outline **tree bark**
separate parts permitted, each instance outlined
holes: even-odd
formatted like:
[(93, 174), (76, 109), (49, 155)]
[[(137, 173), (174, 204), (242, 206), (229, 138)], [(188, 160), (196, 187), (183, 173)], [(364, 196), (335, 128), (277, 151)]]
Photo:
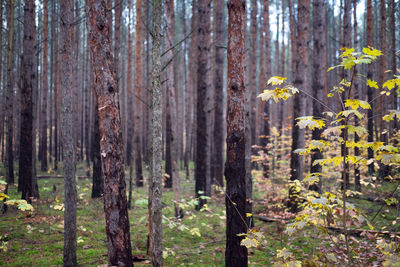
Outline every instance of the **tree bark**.
[(65, 196), (64, 229), (64, 259), (63, 257), (64, 266), (77, 266), (76, 249), (76, 208), (77, 196), (75, 174), (76, 168), (75, 156), (74, 129), (73, 125), (74, 119), (73, 94), (74, 90), (73, 73), (73, 11), (73, 0), (67, 0), (61, 2), (60, 14), (62, 19), (61, 22), (61, 41), (62, 45), (61, 54), (62, 61), (61, 70), (63, 74), (61, 78), (62, 95), (61, 134), (63, 146), (64, 191)]
[(153, 0), (153, 14), (152, 37), (152, 60), (153, 64), (152, 77), (152, 94), (151, 105), (152, 109), (151, 156), (151, 176), (149, 188), (149, 213), (150, 217), (149, 230), (151, 230), (149, 242), (152, 258), (152, 266), (157, 267), (161, 267), (163, 264), (162, 249), (162, 208), (161, 204), (162, 194), (162, 114), (162, 100), (161, 77), (161, 34), (162, 0)]
[(141, 133), (142, 127), (141, 118), (142, 114), (141, 109), (141, 101), (142, 79), (142, 59), (141, 50), (143, 40), (142, 35), (142, 0), (136, 0), (136, 34), (135, 57), (135, 113), (135, 123), (134, 136), (135, 144), (135, 156), (136, 178), (136, 187), (143, 187), (142, 156), (142, 151)]
[(22, 183), (22, 199), (26, 200), (30, 203), (33, 196), (33, 185), (32, 178), (34, 174), (33, 171), (33, 91), (35, 90), (36, 82), (35, 57), (36, 49), (36, 34), (35, 11), (35, 5), (33, 0), (26, 0), (24, 8), (24, 27), (23, 50), (21, 61), (21, 121), (20, 132), (19, 179)]
[[(207, 97), (207, 91), (209, 90), (210, 86), (208, 82), (209, 70), (210, 40), (210, 8), (211, 2), (203, 1), (199, 1), (197, 6), (198, 14), (198, 39), (202, 41), (197, 43), (198, 62), (197, 67), (197, 113), (196, 148), (195, 171), (195, 196), (198, 197), (205, 195), (209, 196), (211, 192), (210, 165), (210, 133), (208, 129), (209, 125), (208, 119), (209, 105)], [(197, 211), (207, 202), (206, 199), (199, 199), (199, 203), (196, 207)]]
[(247, 226), (245, 221), (246, 203), (246, 186), (245, 176), (246, 172), (245, 163), (245, 107), (244, 101), (245, 87), (244, 82), (245, 36), (244, 27), (246, 12), (246, 4), (244, 0), (228, 0), (228, 89), (227, 114), (227, 159), (225, 167), (225, 175), (227, 183), (226, 188), (226, 213), (227, 217), (225, 262), (226, 266), (247, 266), (247, 251), (246, 247), (240, 245), (242, 238), (238, 234), (247, 232)]
[[(294, 80), (294, 86), (300, 90), (308, 90), (309, 86), (308, 76), (309, 64), (309, 49), (308, 45), (309, 31), (309, 14), (310, 0), (299, 0), (298, 5), (297, 37), (296, 48), (296, 64)], [(296, 124), (296, 118), (304, 116), (306, 107), (305, 106), (305, 95), (300, 93), (294, 96), (293, 101), (292, 135), (291, 155), (290, 166), (291, 169), (290, 174), (290, 178), (292, 181), (297, 180), (301, 180), (302, 178), (304, 166), (303, 157), (297, 153), (293, 152), (297, 149), (304, 147), (304, 130), (300, 129)], [(297, 199), (292, 186), (289, 191), (289, 198), (290, 200), (289, 205), (293, 211), (297, 211)]]
[[(367, 86), (367, 101), (371, 104), (371, 109), (368, 109), (367, 114), (368, 118), (367, 120), (368, 142), (373, 142), (374, 138), (373, 137), (373, 126), (374, 128), (373, 118), (374, 102), (373, 104), (374, 95), (373, 88)], [(367, 0), (367, 41), (366, 45), (373, 47), (373, 33), (372, 29), (373, 23), (373, 19), (372, 0)], [(370, 63), (367, 67), (367, 79), (372, 80), (373, 72), (373, 67)], [(368, 174), (373, 176), (374, 170), (374, 164), (373, 162), (368, 165)], [(368, 148), (368, 158), (369, 160), (374, 158), (374, 153), (372, 148)]]
[(6, 127), (7, 132), (5, 160), (6, 180), (8, 184), (14, 184), (14, 164), (13, 141), (13, 120), (14, 122), (13, 115), (14, 89), (14, 49), (15, 40), (14, 33), (14, 0), (8, 0), (7, 5), (8, 37), (8, 49), (7, 72), (7, 89), (5, 93), (6, 97), (6, 113), (7, 111), (6, 120)]
[(41, 130), (41, 171), (47, 171), (48, 164), (47, 155), (47, 107), (48, 85), (48, 26), (48, 0), (44, 0), (43, 5), (43, 46), (42, 71), (42, 84), (41, 88), (42, 92), (42, 97), (41, 118), (41, 122), (40, 126)]
[[(314, 98), (322, 102), (323, 101), (324, 87), (325, 69), (323, 65), (323, 59), (325, 55), (326, 43), (325, 35), (326, 27), (325, 18), (326, 20), (326, 11), (325, 0), (313, 0), (313, 61), (312, 92)], [(313, 165), (313, 161), (324, 158), (322, 152), (318, 149), (316, 149), (311, 156), (311, 173), (321, 173), (323, 167), (319, 164)], [(321, 103), (314, 100), (313, 102), (313, 118), (323, 118), (323, 107)], [(320, 140), (323, 129), (314, 129), (312, 132), (312, 140)], [(310, 188), (315, 191), (321, 192), (321, 187), (322, 183), (320, 178), (318, 183), (313, 184)]]
[[(387, 63), (386, 56), (387, 58), (386, 51), (386, 30), (387, 32), (386, 23), (386, 5), (385, 0), (381, 0), (380, 3), (380, 49), (383, 54), (380, 58), (379, 79), (378, 84), (382, 85), (384, 82), (386, 77)], [(379, 129), (380, 135), (380, 141), (384, 143), (384, 145), (388, 145), (388, 132), (387, 134), (388, 129), (385, 129), (387, 124), (380, 115), (378, 119), (380, 125)], [(379, 162), (378, 178), (382, 179), (386, 178), (389, 174), (389, 166)], [(378, 114), (385, 112), (385, 108), (388, 104), (385, 97), (379, 97), (379, 107)]]
[(214, 98), (214, 150), (212, 163), (213, 165), (214, 181), (218, 186), (223, 187), (223, 159), (224, 147), (223, 140), (224, 136), (223, 121), (223, 106), (224, 94), (223, 83), (224, 63), (225, 57), (223, 48), (225, 40), (224, 33), (224, 0), (214, 0), (214, 34), (215, 56), (214, 60), (215, 70), (213, 74)]
[[(264, 22), (263, 26), (265, 33), (264, 42), (265, 60), (264, 58), (265, 70), (265, 81), (268, 80), (271, 75), (271, 60), (270, 37), (270, 32), (269, 9), (269, 1), (264, 1), (263, 6), (263, 16)], [(268, 152), (267, 146), (269, 142), (270, 132), (270, 118), (269, 103), (265, 101), (264, 106), (263, 121), (264, 119), (262, 135), (263, 135), (261, 145), (263, 148), (265, 156)], [(263, 166), (263, 176), (268, 179), (269, 176), (269, 163), (264, 161)]]
[(166, 25), (165, 38), (166, 49), (170, 49), (166, 54), (166, 60), (168, 65), (166, 69), (167, 73), (167, 82), (166, 80), (167, 92), (166, 100), (167, 108), (167, 143), (169, 142), (170, 146), (169, 155), (167, 153), (166, 158), (170, 158), (170, 175), (169, 179), (172, 183), (174, 193), (175, 209), (175, 217), (182, 217), (182, 212), (179, 206), (180, 195), (179, 174), (178, 165), (177, 163), (179, 154), (178, 143), (178, 121), (176, 111), (176, 98), (174, 84), (174, 66), (173, 64), (174, 50), (169, 48), (174, 46), (175, 35), (174, 12), (174, 0), (165, 0)]
[(113, 56), (111, 50), (111, 41), (109, 35), (110, 26), (107, 22), (107, 8), (106, 1), (89, 0), (86, 7), (87, 25), (91, 55), (91, 65), (95, 74), (95, 80), (94, 84), (97, 100), (99, 114), (100, 136), (100, 147), (102, 163), (102, 169), (104, 177), (104, 205), (106, 221), (106, 230), (108, 245), (108, 259), (110, 265), (127, 266), (133, 266), (129, 227), (124, 168), (124, 161), (119, 100), (118, 91), (118, 87)]
[[(357, 12), (357, 0), (353, 0), (353, 35), (354, 33), (353, 40), (353, 45), (357, 52), (358, 50), (358, 33)], [(354, 171), (354, 177), (355, 181), (354, 183), (355, 191), (361, 192), (361, 185), (360, 180), (361, 176), (359, 165), (356, 165)], [(355, 93), (354, 97), (355, 99), (359, 99), (361, 94), (360, 95), (360, 90), (358, 82), (358, 79), (354, 79), (354, 87)], [(360, 148), (356, 147), (354, 149), (354, 153), (355, 157), (360, 156)], [(357, 142), (356, 143), (360, 141), (360, 137), (356, 132), (354, 135), (354, 142)], [(359, 125), (359, 120), (356, 116), (355, 121), (355, 125)]]

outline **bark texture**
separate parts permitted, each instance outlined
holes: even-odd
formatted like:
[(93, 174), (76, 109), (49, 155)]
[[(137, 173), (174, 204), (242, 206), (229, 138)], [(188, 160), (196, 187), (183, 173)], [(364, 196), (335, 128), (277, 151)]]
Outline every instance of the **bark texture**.
[[(208, 80), (209, 74), (210, 42), (210, 10), (211, 1), (198, 1), (198, 19), (197, 38), (202, 41), (197, 43), (198, 56), (197, 73), (197, 115), (196, 144), (195, 173), (195, 196), (198, 197), (202, 195), (210, 195), (211, 191), (210, 166), (210, 143), (209, 118), (208, 114), (209, 110), (209, 101), (207, 93), (210, 87)], [(207, 201), (204, 199), (199, 199), (199, 203), (195, 209), (200, 209)]]
[(166, 54), (168, 65), (166, 69), (167, 73), (167, 95), (166, 99), (167, 105), (167, 118), (167, 143), (169, 140), (170, 146), (170, 155), (165, 155), (170, 158), (171, 169), (169, 180), (172, 181), (172, 185), (174, 193), (175, 209), (175, 217), (181, 217), (182, 215), (181, 210), (178, 203), (180, 198), (179, 172), (177, 163), (179, 154), (178, 143), (178, 121), (177, 117), (175, 88), (174, 77), (174, 66), (173, 64), (174, 50), (169, 48), (173, 47), (175, 38), (174, 9), (174, 0), (165, 0), (166, 26), (166, 33), (165, 37), (166, 49), (171, 49)]
[(22, 183), (22, 198), (30, 202), (30, 198), (33, 197), (33, 187), (32, 178), (34, 174), (33, 171), (33, 93), (36, 87), (37, 79), (35, 66), (36, 38), (35, 9), (35, 5), (33, 0), (26, 0), (24, 8), (24, 27), (23, 48), (23, 52), (21, 60), (21, 114), (19, 162), (19, 178)]
[(41, 157), (41, 171), (47, 171), (48, 160), (47, 155), (48, 148), (47, 145), (47, 110), (48, 82), (48, 23), (48, 0), (44, 0), (43, 5), (43, 59), (41, 67), (42, 67), (42, 75), (41, 80), (42, 84), (41, 88), (42, 92), (42, 100), (41, 123), (41, 153), (40, 151)]
[[(374, 95), (373, 88), (367, 86), (367, 101), (371, 104), (371, 109), (368, 109), (367, 114), (368, 118), (367, 120), (368, 142), (373, 142), (374, 138), (373, 137), (374, 125), (373, 118), (374, 102), (373, 104)], [(373, 47), (373, 19), (372, 0), (367, 0), (367, 31), (366, 33), (367, 37), (367, 41), (366, 45)], [(367, 67), (367, 79), (372, 80), (373, 72), (373, 68), (370, 63)], [(374, 170), (374, 163), (368, 164), (368, 174), (373, 176)], [(368, 148), (368, 159), (374, 159), (374, 154), (372, 148)]]
[[(325, 24), (326, 16), (325, 0), (314, 0), (313, 3), (313, 59), (312, 94), (314, 98), (322, 102), (323, 102), (325, 69), (323, 65), (325, 53), (326, 41), (325, 37), (326, 23)], [(323, 167), (319, 164), (313, 165), (313, 161), (324, 158), (322, 152), (318, 149), (316, 149), (311, 156), (311, 173), (321, 173)], [(313, 102), (313, 117), (319, 119), (323, 118), (323, 107), (321, 103), (314, 100)], [(323, 129), (315, 129), (312, 133), (312, 140), (320, 140)], [(312, 185), (310, 189), (321, 192), (321, 178), (319, 182)]]
[(14, 33), (14, 0), (8, 0), (7, 4), (8, 42), (7, 74), (7, 88), (5, 93), (6, 97), (5, 99), (6, 107), (6, 118), (5, 123), (7, 128), (6, 141), (5, 168), (6, 180), (8, 184), (14, 184), (14, 162), (13, 141), (14, 127), (13, 123), (14, 119), (13, 114), (14, 90), (14, 49), (15, 38)]
[(100, 136), (100, 148), (103, 174), (105, 179), (104, 184), (104, 205), (106, 221), (106, 230), (108, 245), (108, 259), (110, 265), (125, 266), (133, 266), (132, 260), (126, 192), (123, 149), (118, 86), (114, 65), (114, 61), (111, 49), (111, 42), (109, 36), (110, 25), (107, 22), (107, 8), (106, 1), (89, 0), (86, 7), (87, 25), (91, 55), (91, 62), (95, 76), (94, 84), (98, 107), (99, 114)]
[(151, 104), (152, 110), (151, 155), (151, 177), (149, 189), (150, 190), (149, 199), (149, 213), (151, 220), (149, 227), (151, 231), (150, 243), (152, 259), (152, 266), (157, 267), (161, 267), (163, 264), (162, 249), (162, 207), (161, 203), (162, 195), (162, 100), (161, 77), (161, 34), (162, 0), (153, 0), (153, 15), (152, 38), (152, 60), (153, 64), (152, 77), (152, 93)]
[(73, 22), (73, 0), (61, 1), (60, 14), (63, 19), (61, 21), (61, 60), (62, 58), (61, 71), (62, 75), (61, 77), (62, 99), (61, 126), (61, 136), (63, 147), (64, 190), (65, 197), (64, 228), (64, 256), (63, 260), (64, 266), (77, 266), (76, 247), (76, 210), (77, 196), (75, 174), (76, 167), (74, 135), (74, 129), (73, 125), (74, 119), (74, 110), (73, 101), (74, 97), (73, 64)]
[(226, 266), (247, 266), (247, 251), (246, 247), (240, 245), (241, 238), (238, 234), (247, 232), (247, 226), (245, 222), (246, 200), (246, 184), (245, 177), (246, 173), (245, 164), (245, 105), (244, 101), (245, 89), (244, 83), (245, 37), (244, 27), (246, 12), (246, 4), (244, 0), (228, 0), (228, 90), (227, 113), (227, 159), (225, 167), (226, 187), (226, 213), (227, 217), (225, 262)]
[(141, 133), (142, 127), (141, 118), (142, 114), (141, 109), (141, 102), (142, 78), (142, 44), (143, 40), (142, 35), (142, 18), (141, 20), (142, 12), (142, 1), (138, 0), (136, 3), (136, 34), (135, 57), (135, 113), (135, 127), (134, 131), (135, 149), (135, 156), (136, 178), (136, 187), (143, 187), (142, 156), (142, 151)]
[(224, 136), (223, 121), (223, 106), (224, 94), (223, 83), (224, 63), (225, 57), (223, 48), (225, 40), (224, 33), (224, 0), (214, 0), (214, 12), (215, 16), (214, 21), (214, 35), (215, 55), (214, 59), (215, 71), (213, 74), (214, 98), (214, 133), (213, 137), (214, 145), (214, 150), (212, 163), (213, 165), (214, 180), (217, 185), (223, 187), (223, 157), (224, 147), (223, 140)]

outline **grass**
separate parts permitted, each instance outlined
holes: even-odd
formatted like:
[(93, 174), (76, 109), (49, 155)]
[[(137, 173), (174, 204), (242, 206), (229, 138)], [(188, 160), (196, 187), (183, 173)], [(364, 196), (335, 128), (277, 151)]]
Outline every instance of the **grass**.
[[(39, 185), (41, 197), (37, 202), (33, 203), (35, 210), (32, 214), (25, 214), (12, 208), (4, 215), (0, 216), (0, 246), (6, 242), (7, 251), (1, 251), (0, 266), (57, 266), (62, 265), (63, 250), (63, 211), (53, 209), (57, 203), (62, 203), (64, 198), (62, 178), (39, 179)], [(178, 221), (174, 218), (173, 193), (171, 189), (163, 189), (163, 201), (166, 205), (163, 211), (164, 218), (163, 231), (163, 248), (168, 255), (165, 259), (165, 266), (224, 266), (225, 230), (225, 198), (223, 193), (213, 194), (212, 199), (208, 201), (208, 210), (199, 212), (195, 211), (193, 207), (186, 207), (184, 219)], [(77, 236), (79, 241), (77, 251), (78, 262), (80, 266), (96, 266), (107, 263), (107, 248), (102, 199), (91, 199), (91, 179), (78, 179), (77, 228)], [(283, 233), (284, 228), (276, 223), (264, 223), (256, 221), (256, 229), (264, 233), (267, 243), (266, 247), (249, 250), (249, 266), (267, 266), (274, 260), (278, 249), (289, 248), (298, 259), (308, 259), (312, 253), (323, 253), (317, 248), (322, 244), (330, 245), (326, 237), (314, 233), (312, 229), (294, 235), (290, 237)], [(132, 249), (134, 255), (145, 260), (136, 262), (135, 266), (151, 266), (151, 260), (146, 255), (147, 233), (147, 187), (133, 189), (133, 202), (134, 206), (129, 212)], [(269, 204), (262, 203), (261, 200), (268, 199), (284, 187), (283, 181), (275, 178), (268, 188), (258, 185), (254, 186), (254, 213), (262, 212)], [(384, 212), (377, 217), (376, 224), (380, 227), (390, 225), (392, 230), (399, 230), (397, 226), (390, 224), (395, 219), (397, 210), (393, 207), (385, 207)], [(181, 186), (182, 196), (187, 202), (194, 198), (194, 180), (186, 180), (185, 172), (181, 171)], [(363, 200), (352, 199), (351, 202), (358, 206), (364, 211), (373, 211), (378, 210), (377, 204)], [(11, 186), (9, 192), (10, 197), (17, 199), (21, 196), (16, 190), (16, 186)], [(78, 164), (77, 175), (86, 175), (86, 164)], [(382, 192), (390, 191), (395, 184), (385, 184), (380, 187)], [(195, 234), (194, 228), (198, 228), (201, 237)], [(58, 174), (62, 173), (62, 167), (60, 163)], [(54, 169), (49, 172), (55, 174)]]

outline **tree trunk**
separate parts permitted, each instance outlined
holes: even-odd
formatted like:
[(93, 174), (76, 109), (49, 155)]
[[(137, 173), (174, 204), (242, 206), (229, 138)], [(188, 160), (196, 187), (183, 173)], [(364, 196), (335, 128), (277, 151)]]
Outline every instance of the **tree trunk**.
[[(300, 90), (304, 90), (307, 91), (309, 87), (308, 74), (309, 76), (309, 49), (308, 45), (309, 31), (309, 14), (310, 0), (299, 0), (298, 5), (297, 37), (296, 48), (296, 68), (294, 82), (294, 86)], [(299, 93), (294, 96), (293, 101), (292, 135), (291, 156), (290, 165), (291, 171), (290, 173), (292, 181), (297, 180), (301, 180), (302, 178), (304, 166), (303, 157), (297, 153), (294, 153), (294, 150), (304, 147), (304, 130), (300, 129), (296, 124), (296, 118), (304, 116), (305, 110), (305, 99), (304, 94)], [(289, 191), (289, 196), (290, 200), (289, 205), (293, 211), (297, 211), (297, 198), (292, 186)]]
[[(203, 41), (197, 43), (198, 56), (197, 75), (197, 119), (196, 142), (195, 177), (195, 196), (199, 197), (203, 195), (209, 195), (211, 183), (210, 178), (210, 152), (209, 148), (210, 138), (208, 129), (209, 125), (207, 113), (208, 113), (209, 105), (207, 98), (207, 92), (210, 87), (208, 82), (209, 68), (210, 40), (210, 6), (211, 2), (204, 1), (200, 1), (197, 6), (199, 23), (197, 33), (198, 31), (198, 38)], [(199, 203), (196, 207), (197, 211), (207, 202), (206, 199), (199, 199)]]
[(149, 242), (152, 259), (152, 266), (157, 267), (161, 267), (163, 264), (162, 249), (162, 208), (161, 204), (162, 196), (162, 116), (162, 100), (161, 77), (161, 34), (162, 0), (153, 0), (152, 45), (152, 60), (153, 64), (152, 77), (152, 94), (151, 105), (152, 109), (151, 142), (151, 176), (149, 188), (149, 230), (151, 230)]
[[(386, 30), (387, 32), (386, 25), (386, 1), (382, 0), (380, 2), (380, 49), (383, 55), (380, 57), (379, 78), (378, 84), (383, 84), (385, 80), (386, 76), (387, 65), (386, 54)], [(387, 134), (388, 129), (384, 129), (387, 125), (380, 115), (378, 119), (379, 123), (380, 141), (384, 143), (384, 145), (388, 145), (388, 132)], [(389, 174), (389, 166), (379, 161), (378, 179), (382, 179), (386, 178)], [(379, 107), (378, 114), (383, 114), (385, 111), (385, 107), (389, 107), (385, 97), (379, 97)]]
[(6, 119), (7, 135), (6, 143), (5, 164), (5, 168), (6, 180), (8, 184), (14, 184), (14, 167), (13, 138), (13, 113), (14, 91), (14, 49), (15, 40), (14, 33), (14, 0), (8, 0), (7, 5), (8, 36), (8, 49), (7, 72), (7, 90), (5, 94), (6, 96), (6, 113), (7, 111)]
[[(264, 82), (270, 78), (271, 74), (271, 60), (270, 37), (270, 32), (269, 9), (269, 1), (264, 1), (263, 6), (263, 20), (264, 18), (263, 26), (265, 33), (264, 42), (265, 60), (264, 58), (265, 70), (265, 78)], [(269, 142), (270, 132), (270, 118), (269, 103), (265, 101), (264, 106), (263, 121), (263, 129), (262, 134), (263, 136), (261, 145), (263, 148), (265, 156), (268, 152), (267, 146)], [(268, 179), (269, 176), (269, 162), (263, 162), (263, 176)]]
[(118, 86), (111, 47), (111, 42), (109, 36), (110, 25), (106, 22), (107, 14), (107, 10), (106, 1), (89, 0), (86, 7), (87, 25), (91, 55), (91, 65), (95, 74), (95, 80), (94, 85), (98, 104), (100, 132), (100, 147), (102, 162), (102, 169), (104, 177), (104, 205), (106, 221), (106, 230), (108, 245), (108, 259), (110, 265), (127, 266), (133, 266), (129, 227), (124, 168), (124, 161), (119, 100), (118, 93)]
[(244, 82), (245, 36), (244, 27), (246, 12), (246, 4), (244, 0), (228, 0), (228, 7), (228, 90), (227, 113), (227, 159), (225, 167), (225, 175), (227, 183), (226, 190), (226, 213), (227, 217), (225, 262), (226, 266), (247, 266), (247, 251), (246, 247), (240, 245), (242, 238), (238, 234), (247, 232), (247, 226), (245, 222), (246, 204), (245, 173), (246, 175), (245, 162), (245, 105), (244, 101), (245, 87)]
[[(358, 34), (357, 13), (357, 0), (353, 0), (353, 35), (354, 33), (353, 40), (354, 47), (358, 52)], [(355, 181), (354, 183), (355, 191), (361, 192), (360, 174), (360, 170), (359, 165), (355, 165), (354, 174)], [(354, 97), (355, 99), (359, 99), (361, 94), (360, 95), (360, 90), (358, 82), (358, 79), (355, 79), (354, 82), (355, 95)], [(354, 153), (355, 157), (360, 156), (360, 148), (356, 147), (354, 149)], [(356, 132), (354, 135), (354, 142), (357, 143), (360, 141), (360, 138)], [(359, 125), (359, 120), (356, 116), (355, 121), (355, 125)]]
[(214, 171), (214, 181), (218, 186), (223, 187), (223, 159), (224, 147), (223, 140), (224, 136), (223, 123), (223, 105), (222, 105), (224, 98), (223, 79), (224, 67), (224, 59), (225, 59), (223, 47), (225, 42), (224, 29), (224, 0), (214, 0), (214, 34), (215, 56), (214, 61), (215, 71), (213, 74), (214, 98), (214, 150), (212, 162)]
[(61, 33), (62, 42), (61, 57), (62, 59), (61, 70), (63, 74), (61, 79), (62, 95), (61, 132), (63, 147), (63, 157), (65, 202), (64, 223), (64, 266), (77, 266), (76, 249), (76, 209), (77, 197), (75, 171), (76, 166), (75, 157), (74, 129), (73, 125), (74, 119), (73, 94), (74, 90), (73, 73), (73, 22), (73, 1), (67, 0), (61, 2), (60, 14), (63, 19), (61, 21)]
[(167, 143), (170, 147), (167, 151), (166, 159), (169, 158), (170, 168), (168, 175), (170, 176), (168, 179), (173, 187), (175, 206), (175, 217), (181, 217), (182, 215), (181, 210), (178, 203), (180, 198), (179, 172), (177, 163), (179, 155), (178, 142), (178, 121), (176, 111), (176, 98), (174, 84), (174, 66), (173, 62), (174, 54), (172, 47), (174, 46), (175, 35), (174, 12), (174, 0), (165, 0), (165, 15), (166, 22), (165, 47), (169, 50), (166, 54), (166, 61), (168, 65), (166, 69), (167, 73), (167, 79), (166, 83), (167, 89), (166, 103), (167, 107), (167, 123), (166, 127), (167, 137)]
[[(325, 56), (326, 42), (325, 37), (326, 23), (325, 25), (326, 13), (325, 0), (313, 0), (313, 60), (312, 93), (314, 98), (322, 102), (323, 102), (325, 69), (321, 63), (323, 63), (323, 57)], [(311, 156), (311, 173), (321, 173), (322, 169), (321, 164), (313, 165), (313, 161), (324, 158), (322, 152), (318, 149), (316, 149)], [(313, 100), (313, 117), (318, 118), (323, 118), (323, 107), (320, 102)], [(314, 129), (312, 132), (312, 140), (320, 140), (323, 129)], [(321, 187), (322, 183), (320, 178), (318, 182), (314, 184), (309, 188), (315, 191), (321, 192)]]
[[(367, 122), (368, 138), (368, 142), (373, 142), (374, 138), (373, 137), (373, 118), (374, 102), (373, 104), (374, 95), (373, 88), (367, 86), (367, 101), (371, 104), (371, 109), (368, 109), (367, 115), (368, 117)], [(367, 41), (366, 45), (373, 47), (373, 33), (372, 29), (373, 23), (373, 19), (372, 0), (367, 0)], [(367, 67), (367, 79), (372, 80), (373, 72), (373, 67), (370, 63)], [(373, 162), (368, 165), (368, 174), (373, 176), (374, 172), (374, 164)], [(369, 160), (374, 158), (374, 153), (372, 148), (368, 148), (368, 158)]]
[(48, 59), (48, 0), (44, 0), (43, 5), (43, 46), (42, 71), (42, 84), (41, 88), (42, 92), (41, 122), (40, 126), (41, 130), (41, 171), (47, 171), (47, 162), (48, 164), (47, 155), (47, 106), (48, 84), (48, 63), (47, 65)]
[(33, 0), (26, 0), (24, 8), (24, 27), (23, 50), (21, 61), (21, 121), (20, 132), (19, 179), (22, 185), (22, 198), (30, 202), (33, 195), (33, 187), (32, 178), (34, 174), (33, 171), (33, 91), (35, 90), (36, 82), (35, 58), (36, 48), (36, 34), (35, 11), (35, 5)]
[(135, 149), (136, 184), (137, 187), (143, 187), (143, 181), (141, 144), (141, 133), (142, 127), (141, 118), (142, 114), (141, 109), (141, 101), (142, 79), (142, 57), (141, 53), (142, 41), (142, 0), (136, 0), (136, 34), (135, 57), (135, 113), (135, 127), (134, 131)]

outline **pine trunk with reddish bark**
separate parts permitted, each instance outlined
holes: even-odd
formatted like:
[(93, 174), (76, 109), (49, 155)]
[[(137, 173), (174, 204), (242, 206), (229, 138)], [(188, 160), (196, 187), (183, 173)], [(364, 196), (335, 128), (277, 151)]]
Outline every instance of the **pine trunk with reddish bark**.
[(247, 266), (247, 247), (239, 245), (242, 239), (238, 234), (247, 233), (247, 226), (245, 222), (246, 214), (246, 184), (245, 177), (246, 173), (245, 162), (245, 105), (244, 101), (245, 93), (244, 77), (245, 67), (245, 36), (244, 27), (246, 12), (246, 4), (244, 0), (228, 0), (228, 79), (227, 83), (228, 87), (227, 114), (227, 158), (225, 167), (226, 187), (226, 216), (227, 214), (225, 263), (227, 267), (236, 266)]
[(136, 183), (136, 187), (143, 187), (143, 181), (142, 160), (141, 133), (142, 128), (141, 125), (141, 118), (142, 114), (141, 109), (141, 101), (142, 79), (142, 58), (141, 49), (143, 40), (142, 35), (142, 1), (138, 0), (136, 3), (136, 34), (135, 57), (135, 106), (134, 110), (135, 118), (134, 132), (135, 152)]
[(106, 232), (108, 244), (108, 260), (110, 265), (127, 266), (133, 266), (129, 227), (124, 168), (124, 160), (119, 99), (118, 82), (116, 76), (114, 61), (111, 48), (111, 41), (109, 35), (110, 26), (107, 22), (107, 8), (106, 1), (89, 0), (86, 7), (87, 25), (91, 55), (91, 62), (92, 70), (95, 74), (95, 79), (94, 84), (98, 106), (99, 115), (100, 137), (100, 148), (103, 174), (105, 179), (104, 184), (104, 206), (106, 221)]

